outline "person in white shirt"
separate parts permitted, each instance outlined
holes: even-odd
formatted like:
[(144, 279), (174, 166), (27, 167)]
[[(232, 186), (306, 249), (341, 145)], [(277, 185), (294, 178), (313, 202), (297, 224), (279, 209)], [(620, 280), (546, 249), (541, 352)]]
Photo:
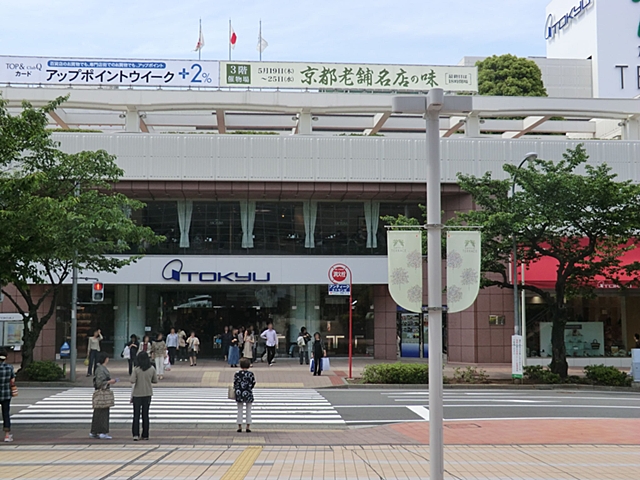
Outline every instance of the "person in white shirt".
[(267, 359), (269, 366), (272, 366), (274, 359), (278, 342), (277, 335), (276, 331), (273, 329), (273, 325), (271, 322), (267, 324), (267, 330), (262, 332), (261, 337), (266, 340), (267, 355)]
[(179, 344), (179, 335), (176, 333), (174, 328), (171, 328), (169, 335), (167, 335), (166, 344), (168, 351), (169, 361), (172, 366), (175, 364), (176, 354)]

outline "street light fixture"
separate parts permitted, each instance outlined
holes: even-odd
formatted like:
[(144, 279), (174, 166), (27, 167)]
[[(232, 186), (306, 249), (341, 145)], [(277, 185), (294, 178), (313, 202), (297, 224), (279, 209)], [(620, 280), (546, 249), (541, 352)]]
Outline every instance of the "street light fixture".
[[(514, 309), (514, 335), (523, 335), (524, 330), (524, 326), (522, 323), (520, 312), (520, 303), (518, 293), (518, 280), (517, 257), (517, 245), (515, 228), (512, 233), (513, 249), (513, 261), (512, 270)], [(513, 176), (511, 194), (512, 200), (515, 196), (515, 190), (518, 171), (522, 168), (525, 163), (538, 158), (538, 154), (534, 152), (529, 152), (525, 156), (518, 166)], [(523, 357), (526, 358), (526, 339), (523, 339)], [(515, 365), (516, 359), (512, 358), (512, 365)]]

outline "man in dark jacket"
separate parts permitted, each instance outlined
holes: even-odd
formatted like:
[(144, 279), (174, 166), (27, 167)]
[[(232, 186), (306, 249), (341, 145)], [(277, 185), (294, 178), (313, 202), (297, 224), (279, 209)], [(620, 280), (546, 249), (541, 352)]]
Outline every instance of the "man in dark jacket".
[(314, 335), (313, 351), (314, 367), (314, 376), (320, 376), (322, 369), (322, 360), (326, 355), (326, 350), (320, 334), (318, 331)]

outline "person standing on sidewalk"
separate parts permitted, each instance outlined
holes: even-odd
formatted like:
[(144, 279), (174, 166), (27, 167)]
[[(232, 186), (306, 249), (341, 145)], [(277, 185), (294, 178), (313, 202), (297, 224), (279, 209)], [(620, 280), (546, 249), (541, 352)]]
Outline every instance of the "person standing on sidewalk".
[(228, 352), (228, 362), (231, 367), (238, 367), (240, 357), (239, 338), (239, 333), (237, 329), (233, 329), (230, 344)]
[(95, 374), (96, 366), (96, 360), (100, 351), (100, 341), (103, 340), (100, 329), (95, 331), (93, 336), (88, 339), (87, 356), (89, 361), (88, 366), (87, 377), (91, 376)]
[(168, 350), (169, 362), (172, 367), (175, 364), (176, 354), (179, 344), (179, 337), (174, 328), (171, 328), (168, 336), (167, 337), (166, 345)]
[(314, 376), (321, 376), (322, 366), (322, 360), (326, 355), (326, 350), (320, 334), (318, 331), (314, 335), (313, 351), (314, 367)]
[(300, 365), (303, 365), (303, 359), (307, 366), (309, 363), (309, 357), (308, 344), (311, 340), (311, 336), (308, 332), (306, 327), (302, 326), (299, 335), (297, 339), (297, 343), (299, 350)]
[(163, 340), (163, 336), (162, 333), (158, 333), (156, 341), (151, 345), (151, 357), (154, 361), (156, 370), (156, 374), (158, 375), (158, 379), (162, 380), (164, 377), (164, 360), (167, 355), (167, 349), (166, 344)]
[(255, 337), (253, 333), (253, 326), (250, 325), (245, 332), (244, 337), (244, 343), (242, 355), (243, 357), (251, 360), (251, 363), (253, 363)]
[(188, 353), (189, 351), (190, 366), (197, 366), (197, 357), (200, 347), (200, 341), (196, 336), (194, 331), (192, 331), (189, 338), (187, 339)]
[(0, 400), (3, 422), (4, 438), (4, 442), (13, 442), (13, 436), (11, 432), (10, 411), (10, 404), (12, 396), (11, 389), (12, 384), (15, 382), (15, 374), (13, 365), (6, 363), (7, 354), (4, 349), (0, 349)]
[(225, 325), (224, 328), (223, 335), (222, 333), (221, 339), (222, 353), (224, 361), (228, 361), (228, 353), (231, 342), (231, 338), (232, 334), (229, 329), (229, 327)]
[(186, 340), (187, 336), (183, 329), (178, 330), (179, 344), (179, 361), (187, 361), (187, 347)]
[(132, 395), (133, 411), (133, 416), (132, 433), (134, 442), (140, 440), (140, 416), (142, 416), (142, 440), (149, 440), (149, 413), (150, 405), (153, 393), (152, 384), (158, 382), (156, 371), (151, 365), (150, 358), (146, 352), (142, 352), (138, 358), (138, 363), (131, 376), (131, 382), (133, 385)]
[(137, 365), (137, 356), (139, 348), (139, 344), (137, 336), (133, 333), (130, 338), (130, 342), (128, 344), (130, 354), (128, 359), (129, 375), (131, 375), (134, 367)]
[(238, 433), (242, 433), (243, 415), (243, 405), (246, 409), (246, 433), (251, 433), (251, 408), (254, 400), (253, 393), (253, 389), (256, 383), (255, 377), (253, 373), (248, 371), (252, 362), (247, 358), (240, 359), (240, 366), (241, 370), (235, 373), (234, 378), (234, 387), (237, 406), (237, 415)]
[(278, 343), (277, 334), (273, 327), (273, 322), (268, 322), (266, 330), (261, 333), (261, 338), (265, 339), (266, 343), (267, 355), (267, 361), (269, 366), (272, 366), (275, 356), (277, 345)]
[[(91, 425), (90, 438), (98, 438), (104, 440), (108, 440), (112, 438), (109, 434), (109, 426), (110, 408), (94, 408)], [(110, 389), (110, 385), (115, 384), (118, 379), (111, 379), (109, 371), (106, 366), (108, 364), (109, 358), (106, 353), (100, 352), (97, 356), (97, 363), (94, 380), (94, 390), (106, 389)]]

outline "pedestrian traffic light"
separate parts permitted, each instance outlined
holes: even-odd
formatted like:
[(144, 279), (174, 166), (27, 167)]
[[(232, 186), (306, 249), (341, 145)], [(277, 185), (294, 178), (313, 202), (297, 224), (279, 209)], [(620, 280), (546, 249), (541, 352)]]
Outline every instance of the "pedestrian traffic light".
[(102, 302), (104, 299), (104, 284), (99, 282), (94, 282), (92, 285), (92, 301), (95, 302)]

